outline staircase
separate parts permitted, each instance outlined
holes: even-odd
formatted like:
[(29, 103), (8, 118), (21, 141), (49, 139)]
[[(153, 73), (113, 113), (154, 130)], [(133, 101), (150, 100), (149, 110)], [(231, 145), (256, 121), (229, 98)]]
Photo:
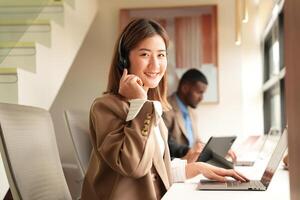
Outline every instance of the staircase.
[(0, 3), (0, 102), (18, 103), (18, 76), (17, 69), (20, 68), (34, 73), (36, 70), (36, 43), (51, 47), (50, 33), (51, 29), (50, 20), (54, 20), (61, 24), (63, 20), (63, 10), (64, 6), (61, 0), (54, 1), (44, 0), (1, 0)]
[[(25, 104), (49, 109), (57, 94), (70, 68), (97, 13), (98, 4), (97, 0), (0, 0), (0, 102)], [(3, 195), (2, 190), (8, 186), (7, 179), (3, 176), (4, 170), (0, 158), (0, 177), (1, 183), (0, 200)], [(76, 192), (71, 189), (72, 197), (77, 196)]]
[(16, 103), (36, 106), (49, 109), (72, 64), (90, 26), (97, 12), (97, 0), (0, 0), (0, 102)]

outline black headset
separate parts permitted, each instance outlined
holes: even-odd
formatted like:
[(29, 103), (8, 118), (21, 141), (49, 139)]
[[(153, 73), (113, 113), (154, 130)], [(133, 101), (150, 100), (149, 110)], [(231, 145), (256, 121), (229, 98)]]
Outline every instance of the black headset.
[(124, 52), (122, 50), (122, 45), (124, 34), (124, 32), (120, 37), (118, 48), (118, 55), (119, 53), (118, 58), (119, 56), (118, 64), (118, 68), (122, 71), (126, 68), (128, 67), (128, 62), (125, 55), (125, 58), (123, 54)]

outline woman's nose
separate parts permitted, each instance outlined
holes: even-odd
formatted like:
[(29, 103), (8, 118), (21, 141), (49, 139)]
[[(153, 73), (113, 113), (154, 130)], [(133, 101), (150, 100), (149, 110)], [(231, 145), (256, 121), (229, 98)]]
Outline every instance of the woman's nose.
[(155, 68), (159, 68), (160, 64), (159, 63), (159, 59), (154, 56), (151, 57), (150, 65)]

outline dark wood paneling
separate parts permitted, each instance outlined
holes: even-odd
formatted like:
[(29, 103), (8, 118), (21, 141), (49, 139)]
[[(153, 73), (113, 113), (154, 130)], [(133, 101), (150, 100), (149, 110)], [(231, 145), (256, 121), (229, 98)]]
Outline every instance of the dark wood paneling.
[(284, 30), (285, 38), (284, 36), (285, 49), (284, 54), (285, 58), (286, 74), (286, 97), (287, 119), (288, 123), (289, 153), (290, 186), (291, 190), (291, 200), (300, 200), (300, 158), (299, 154), (300, 150), (300, 65), (300, 59), (299, 55), (300, 49), (300, 0), (286, 0), (285, 4), (284, 13)]

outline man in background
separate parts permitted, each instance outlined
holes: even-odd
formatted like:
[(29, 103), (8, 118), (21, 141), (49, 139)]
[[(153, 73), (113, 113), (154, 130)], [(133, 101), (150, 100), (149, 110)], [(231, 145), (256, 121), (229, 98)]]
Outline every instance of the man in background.
[[(200, 154), (204, 146), (203, 142), (201, 140), (197, 126), (197, 118), (191, 110), (197, 108), (198, 104), (203, 100), (203, 97), (208, 85), (208, 81), (205, 75), (200, 71), (196, 69), (190, 69), (184, 73), (181, 79), (180, 79), (177, 91), (170, 96), (168, 100), (172, 107), (172, 110), (165, 112), (163, 115), (164, 120), (169, 132), (168, 143), (171, 157), (175, 158), (179, 158), (186, 159), (188, 163), (196, 161)], [(234, 161), (236, 158), (235, 153), (229, 150), (229, 155)]]

